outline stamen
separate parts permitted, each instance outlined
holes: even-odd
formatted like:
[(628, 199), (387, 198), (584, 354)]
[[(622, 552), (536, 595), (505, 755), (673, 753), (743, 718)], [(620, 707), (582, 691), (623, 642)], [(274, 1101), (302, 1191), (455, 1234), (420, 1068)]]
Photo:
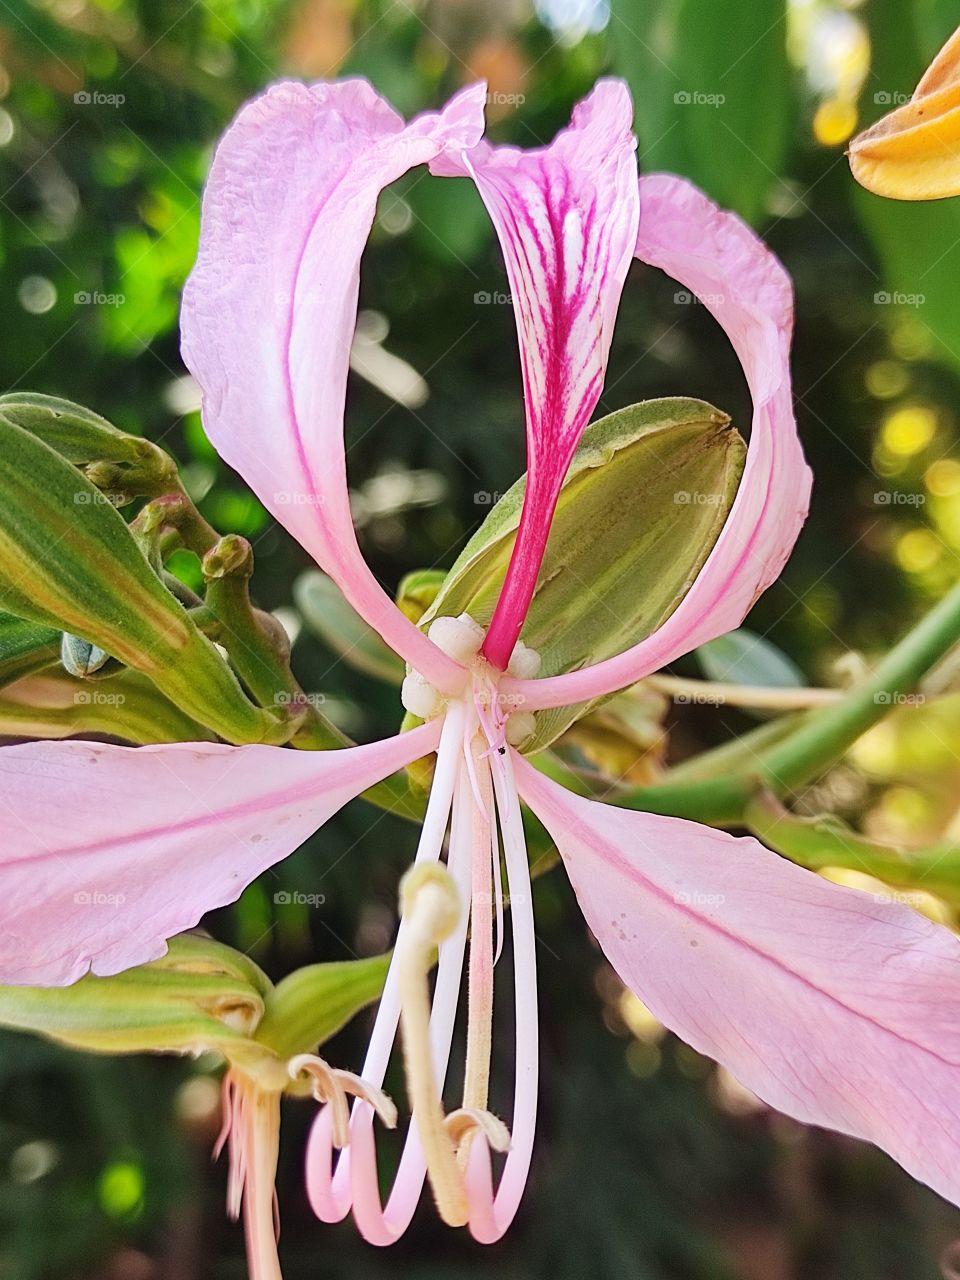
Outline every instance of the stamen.
[(224, 1124), (214, 1149), (214, 1157), (219, 1156), (225, 1143), (229, 1143), (229, 1165), (227, 1207), (229, 1215), (235, 1219), (243, 1215), (251, 1280), (282, 1280), (276, 1246), (279, 1230), (276, 1202), (275, 1183), (279, 1151), (280, 1091), (260, 1089), (252, 1079), (237, 1070), (231, 1068), (225, 1075), (223, 1085)]
[(462, 613), (457, 617), (445, 616), (436, 618), (430, 625), (427, 632), (429, 639), (450, 657), (466, 666), (471, 665), (477, 657), (485, 636), (484, 628), (467, 613)]
[(407, 712), (424, 720), (428, 720), (436, 716), (443, 708), (443, 697), (418, 671), (410, 670), (404, 679), (401, 688), (401, 702)]
[(536, 677), (540, 669), (541, 663), (541, 655), (536, 651), (518, 640), (506, 669), (509, 676), (519, 679), (532, 679)]
[(511, 715), (506, 721), (505, 730), (506, 741), (512, 746), (520, 747), (532, 736), (536, 729), (536, 716), (530, 712), (518, 712)]
[(302, 1054), (290, 1060), (287, 1068), (292, 1080), (304, 1074), (311, 1077), (313, 1095), (317, 1101), (331, 1105), (334, 1145), (339, 1149), (346, 1147), (350, 1142), (349, 1113), (346, 1099), (348, 1095), (361, 1099), (371, 1105), (387, 1129), (395, 1129), (397, 1122), (397, 1107), (382, 1089), (351, 1072), (331, 1067), (326, 1061), (316, 1055)]
[(490, 1147), (498, 1152), (507, 1152), (510, 1148), (511, 1142), (509, 1130), (501, 1120), (485, 1109), (476, 1109), (464, 1107), (450, 1113), (446, 1118), (445, 1125), (448, 1133), (458, 1150), (458, 1154), (464, 1151), (464, 1141), (475, 1133), (482, 1133)]
[(434, 949), (456, 929), (462, 910), (457, 890), (448, 872), (440, 866), (423, 866), (412, 869), (401, 883), (401, 905), (407, 929), (403, 947), (398, 953), (404, 1058), (409, 1099), (426, 1161), (427, 1169), (440, 1217), (450, 1226), (465, 1225), (469, 1212), (462, 1177), (456, 1162), (456, 1150), (446, 1130), (442, 1102), (434, 1073), (429, 1044), (430, 1000), (427, 976), (433, 964)]
[[(491, 866), (490, 862), (492, 791), (488, 761), (477, 761), (479, 772), (477, 780), (478, 803), (473, 806), (471, 826), (471, 924), (468, 986), (468, 1024), (463, 1106), (473, 1112), (487, 1108), (492, 1042), (493, 989), (493, 969), (491, 927)], [(471, 765), (474, 748), (472, 743), (467, 761)]]

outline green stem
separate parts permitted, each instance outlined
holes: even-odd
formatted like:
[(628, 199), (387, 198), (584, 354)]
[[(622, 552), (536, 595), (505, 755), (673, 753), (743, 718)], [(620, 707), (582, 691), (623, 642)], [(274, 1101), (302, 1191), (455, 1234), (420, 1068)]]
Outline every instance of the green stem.
[(747, 805), (744, 815), (745, 825), (770, 848), (802, 866), (815, 870), (833, 867), (863, 872), (889, 884), (931, 892), (953, 903), (960, 901), (960, 843), (944, 842), (918, 851), (882, 844), (854, 832), (831, 814), (813, 818), (799, 817), (789, 812), (769, 793), (760, 793)]
[(871, 677), (849, 692), (841, 702), (803, 715), (786, 739), (760, 750), (741, 770), (723, 777), (662, 783), (637, 789), (617, 798), (621, 806), (692, 819), (717, 826), (741, 825), (745, 808), (758, 789), (763, 788), (779, 798), (813, 780), (841, 758), (859, 737), (913, 691), (926, 672), (950, 650), (960, 637), (960, 587), (959, 583), (888, 653)]

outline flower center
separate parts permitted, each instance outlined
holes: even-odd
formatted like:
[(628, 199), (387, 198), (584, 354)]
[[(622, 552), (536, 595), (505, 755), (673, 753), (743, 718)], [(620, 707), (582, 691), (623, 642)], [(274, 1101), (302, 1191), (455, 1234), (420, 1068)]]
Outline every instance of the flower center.
[[(500, 692), (499, 680), (505, 674), (489, 663), (481, 654), (486, 632), (469, 614), (463, 613), (457, 617), (445, 616), (433, 620), (428, 631), (429, 639), (446, 654), (467, 668), (470, 677), (466, 689), (455, 698), (470, 698), (476, 709), (478, 721), (490, 747), (500, 749), (507, 743), (519, 747), (529, 739), (536, 727), (535, 716), (518, 706), (516, 699)], [(411, 669), (404, 680), (401, 691), (402, 704), (407, 711), (423, 720), (428, 720), (444, 713), (452, 699), (429, 683), (421, 673)], [(538, 674), (541, 660), (538, 652), (517, 641), (505, 673), (515, 679), (532, 679)]]

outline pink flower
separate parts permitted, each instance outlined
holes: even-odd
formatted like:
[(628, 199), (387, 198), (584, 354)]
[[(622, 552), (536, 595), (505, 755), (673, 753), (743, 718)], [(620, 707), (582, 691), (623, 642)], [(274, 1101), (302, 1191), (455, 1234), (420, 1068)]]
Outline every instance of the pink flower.
[[(400, 1021), (414, 1119), (387, 1206), (379, 1196), (371, 1104), (358, 1101), (336, 1170), (331, 1169), (335, 1131), (329, 1107), (318, 1115), (308, 1154), (308, 1187), (317, 1214), (332, 1221), (352, 1210), (366, 1239), (386, 1245), (407, 1228), (428, 1174), (442, 1216), (490, 1242), (507, 1230), (523, 1192), (534, 1138), (538, 1066), (534, 927), (520, 801), (536, 812), (557, 844), (589, 925), (618, 973), (664, 1023), (779, 1110), (880, 1144), (918, 1178), (957, 1202), (960, 942), (907, 908), (832, 885), (743, 838), (579, 798), (542, 776), (516, 751), (536, 710), (588, 700), (624, 687), (737, 624), (780, 571), (806, 515), (810, 481), (795, 432), (788, 369), (793, 294), (784, 270), (747, 227), (678, 178), (635, 176), (629, 95), (619, 82), (600, 82), (550, 147), (524, 152), (482, 143), (482, 85), (407, 125), (362, 81), (332, 84), (276, 86), (242, 110), (217, 150), (204, 201), (200, 256), (184, 297), (183, 356), (203, 388), (206, 429), (217, 448), (410, 667), (403, 698), (427, 723), (381, 743), (318, 754), (202, 743), (137, 749), (70, 741), (11, 747), (0, 753), (0, 781), (10, 814), (0, 869), (6, 916), (0, 963), (3, 981), (62, 985), (88, 970), (108, 974), (161, 955), (167, 938), (227, 901), (369, 785), (434, 750), (438, 758), (415, 869), (406, 879), (397, 948), (362, 1075), (372, 1090), (381, 1085)], [(468, 618), (436, 620), (426, 636), (398, 611), (362, 560), (349, 513), (343, 433), (344, 398), (361, 257), (380, 191), (416, 164), (442, 175), (468, 174), (477, 184), (501, 241), (514, 297), (526, 402), (529, 480), (517, 547), (487, 633)], [(618, 656), (579, 671), (536, 677), (537, 656), (518, 642), (565, 469), (599, 397), (619, 295), (633, 256), (664, 270), (705, 302), (731, 339), (749, 384), (754, 411), (746, 472), (722, 534), (686, 598), (662, 626)], [(507, 869), (515, 979), (516, 1069), (513, 1113), (507, 1127), (487, 1110), (494, 966), (503, 929), (500, 853)], [(441, 1103), (469, 928), (469, 1028), (462, 1105), (447, 1116)], [(431, 1007), (425, 973), (439, 944), (439, 972)], [(495, 1190), (489, 1149), (508, 1152)]]

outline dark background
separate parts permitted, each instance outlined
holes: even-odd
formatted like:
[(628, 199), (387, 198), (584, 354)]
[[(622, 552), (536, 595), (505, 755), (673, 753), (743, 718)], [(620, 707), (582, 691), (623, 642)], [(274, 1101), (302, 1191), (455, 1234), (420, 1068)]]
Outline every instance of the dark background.
[[(0, 386), (63, 394), (172, 449), (211, 522), (254, 541), (258, 602), (286, 608), (306, 558), (208, 448), (177, 351), (177, 302), (195, 253), (201, 185), (214, 141), (240, 103), (274, 78), (364, 74), (405, 113), (436, 105), (465, 81), (490, 78), (492, 135), (529, 147), (547, 141), (600, 73), (623, 73), (634, 91), (641, 167), (682, 172), (755, 223), (794, 274), (798, 296), (794, 372), (800, 430), (817, 478), (812, 516), (784, 577), (757, 606), (750, 624), (792, 655), (812, 683), (833, 680), (835, 661), (851, 649), (870, 661), (955, 579), (960, 542), (960, 473), (956, 413), (960, 351), (960, 204), (897, 206), (856, 189), (842, 153), (848, 136), (910, 93), (925, 64), (960, 19), (960, 5), (937, 0), (613, 0), (612, 10), (572, 0), (407, 3), (360, 0), (0, 0)], [(528, 1194), (512, 1234), (490, 1251), (438, 1225), (425, 1207), (403, 1244), (384, 1254), (361, 1243), (350, 1225), (323, 1228), (310, 1217), (299, 1172), (311, 1105), (286, 1105), (280, 1185), (286, 1277), (449, 1279), (483, 1273), (565, 1280), (935, 1280), (960, 1218), (871, 1148), (808, 1131), (750, 1105), (693, 1052), (638, 1022), (585, 931), (559, 871), (536, 884), (544, 1065), (539, 1144)], [(245, 1275), (241, 1233), (222, 1219), (224, 1173), (208, 1157), (218, 1124), (215, 1062), (94, 1059), (7, 1034), (0, 1039), (0, 1280), (227, 1280)], [(425, 377), (430, 397), (412, 410), (355, 376), (347, 405), (351, 483), (366, 501), (363, 547), (384, 581), (451, 558), (487, 510), (475, 495), (503, 491), (522, 470), (522, 400), (510, 307), (475, 296), (508, 292), (498, 249), (472, 187), (415, 173), (386, 193), (364, 266), (362, 299), (368, 330)], [(312, 958), (339, 959), (387, 945), (397, 877), (413, 851), (414, 830), (356, 804), (209, 926), (279, 976)], [(705, 310), (678, 299), (674, 283), (635, 265), (625, 293), (601, 413), (656, 394), (700, 395), (749, 423), (746, 389), (734, 358)], [(956, 705), (950, 700), (874, 730), (826, 784), (831, 803), (868, 829), (910, 842), (956, 832)], [(395, 691), (349, 670), (305, 631), (294, 653), (303, 684), (326, 694), (342, 724), (360, 739), (393, 730), (399, 714)], [(734, 711), (673, 708), (665, 718), (676, 758), (748, 726)], [(328, 1049), (334, 1061), (356, 1066), (366, 1031), (362, 1018)], [(326, 896), (321, 908), (275, 905), (279, 887)]]

